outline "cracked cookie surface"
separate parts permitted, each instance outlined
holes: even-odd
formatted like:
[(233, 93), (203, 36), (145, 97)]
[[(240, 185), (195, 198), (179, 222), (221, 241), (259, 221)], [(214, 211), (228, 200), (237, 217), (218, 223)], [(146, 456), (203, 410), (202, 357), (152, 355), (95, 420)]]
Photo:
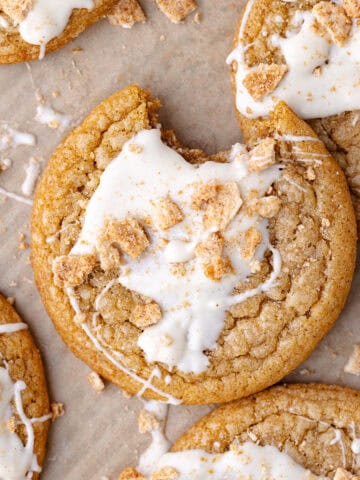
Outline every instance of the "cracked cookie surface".
[[(26, 417), (30, 419), (35, 418), (40, 418), (49, 414), (49, 402), (45, 377), (40, 354), (36, 346), (27, 328), (9, 333), (0, 333), (0, 351), (2, 367), (6, 364), (12, 382), (23, 381), (27, 388), (21, 392), (22, 403)], [(34, 447), (33, 452), (36, 456), (37, 461), (40, 467), (43, 463), (45, 455), (46, 443), (49, 425), (49, 420), (33, 422), (34, 442)], [(6, 324), (16, 324), (22, 321), (11, 305), (0, 294), (0, 327)], [(14, 430), (25, 446), (28, 438), (25, 426), (21, 422), (16, 425)], [(39, 477), (38, 473), (34, 472), (32, 478), (35, 480)], [(19, 420), (17, 416), (14, 417)]]
[[(268, 220), (271, 243), (280, 251), (282, 267), (276, 286), (266, 292), (262, 292), (229, 309), (215, 348), (206, 352), (209, 362), (207, 369), (201, 374), (186, 373), (176, 368), (170, 369), (162, 362), (148, 363), (137, 343), (144, 328), (133, 320), (140, 297), (115, 281), (118, 275), (116, 268), (104, 271), (99, 262), (80, 285), (73, 287), (81, 314), (74, 320), (74, 313), (63, 287), (54, 283), (53, 263), (56, 258), (69, 255), (80, 234), (87, 204), (97, 188), (102, 174), (127, 141), (140, 131), (153, 128), (158, 124), (156, 110), (160, 104), (137, 86), (130, 86), (104, 101), (58, 147), (48, 165), (37, 191), (32, 220), (32, 259), (36, 282), (46, 308), (61, 336), (75, 354), (103, 376), (133, 394), (140, 392), (146, 397), (165, 400), (174, 399), (190, 404), (226, 401), (253, 393), (281, 379), (307, 357), (335, 321), (343, 306), (350, 286), (354, 265), (356, 237), (355, 219), (345, 180), (340, 169), (310, 128), (293, 114), (285, 104), (279, 104), (267, 125), (255, 140), (271, 137), (276, 145), (276, 154), (283, 166), (282, 174), (272, 187), (272, 195), (281, 200), (281, 207), (273, 210), (277, 214)], [(209, 156), (200, 150), (192, 150), (182, 147), (172, 132), (162, 131), (163, 140), (192, 164), (200, 164), (208, 160), (226, 161), (227, 153)], [(237, 294), (257, 287), (269, 277), (272, 269), (272, 255), (267, 251), (261, 264), (254, 266), (254, 273), (234, 289)], [(97, 332), (110, 350), (117, 352), (118, 366), (110, 360), (106, 350), (97, 348), (82, 326), (92, 329), (91, 319), (96, 300), (102, 292), (101, 302), (97, 306)], [(314, 159), (313, 166), (301, 160), (310, 155)], [(256, 205), (252, 207), (269, 211), (270, 205)], [(155, 303), (151, 314), (158, 315)]]
[[(279, 46), (278, 38), (285, 37), (288, 29), (299, 28), (295, 21), (302, 22), (301, 16), (305, 12), (310, 12), (315, 8), (322, 9), (335, 4), (331, 2), (318, 0), (297, 0), (293, 2), (284, 2), (280, 0), (250, 0), (245, 6), (236, 30), (233, 44), (235, 49), (241, 44), (240, 36), (245, 49), (244, 62), (251, 71), (270, 67), (285, 68), (286, 60)], [(309, 123), (344, 170), (351, 190), (352, 196), (358, 222), (360, 221), (360, 152), (359, 148), (360, 128), (360, 112), (354, 108), (339, 114), (318, 118), (302, 116), (309, 119)], [(355, 17), (354, 22), (358, 22), (359, 11), (353, 7), (359, 3), (353, 1), (350, 6), (346, 2), (342, 2), (348, 16), (344, 19), (343, 7), (335, 5), (334, 10), (339, 8), (340, 12), (334, 11), (340, 18), (333, 25), (324, 23), (329, 29), (329, 41), (338, 41), (334, 29), (337, 23), (342, 26), (345, 42), (348, 36), (352, 17)], [(261, 127), (262, 118), (251, 118), (243, 114), (236, 108), (237, 117), (244, 134), (246, 140), (251, 139)], [(236, 72), (240, 67), (235, 60), (232, 65), (232, 77), (233, 91), (235, 98), (237, 93)], [(308, 92), (308, 98), (303, 101), (310, 104), (320, 92), (314, 90)], [(313, 74), (321, 83), (322, 67), (314, 68)], [(276, 97), (277, 93), (272, 85), (267, 93)], [(305, 87), (299, 80), (298, 87), (299, 92)], [(320, 91), (322, 95), (328, 94), (325, 87)], [(259, 75), (254, 83), (258, 89), (259, 80)], [(340, 20), (348, 22), (346, 26), (341, 24)], [(334, 99), (330, 99), (329, 103), (334, 103)], [(319, 32), (324, 35), (323, 29)], [(335, 84), (332, 89), (337, 89)]]
[(360, 475), (360, 458), (354, 445), (359, 436), (360, 410), (360, 393), (350, 389), (318, 384), (290, 385), (274, 387), (245, 399), (225, 405), (215, 410), (197, 423), (176, 442), (172, 448), (174, 452), (192, 449), (201, 449), (211, 453), (219, 453), (227, 451), (233, 442), (237, 441), (241, 444), (248, 442), (254, 442), (263, 446), (268, 445), (274, 446), (291, 456), (295, 461), (317, 475), (322, 475), (333, 478), (337, 469), (342, 468), (355, 475)]

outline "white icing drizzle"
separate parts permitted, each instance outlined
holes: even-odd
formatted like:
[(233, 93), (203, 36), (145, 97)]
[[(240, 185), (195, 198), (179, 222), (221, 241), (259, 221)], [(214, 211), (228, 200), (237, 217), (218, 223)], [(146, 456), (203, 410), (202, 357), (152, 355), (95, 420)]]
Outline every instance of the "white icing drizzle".
[[(39, 418), (29, 419), (24, 412), (22, 401), (21, 392), (27, 388), (23, 381), (12, 382), (8, 371), (6, 362), (5, 361), (6, 368), (0, 367), (0, 385), (1, 389), (0, 404), (0, 478), (4, 480), (22, 480), (31, 479), (33, 472), (39, 472), (41, 471), (34, 453), (34, 433), (32, 424), (36, 422), (43, 422), (51, 418), (47, 415)], [(14, 401), (17, 414), (19, 415), (21, 424), (25, 425), (27, 439), (25, 445), (23, 445), (18, 435), (7, 428), (7, 422), (15, 413), (11, 405), (11, 401)]]
[(5, 189), (1, 187), (0, 188), (0, 194), (6, 197), (16, 201), (27, 205), (32, 206), (33, 202), (33, 201), (27, 198), (21, 196), (12, 192), (10, 192)]
[(351, 444), (351, 448), (352, 452), (356, 455), (360, 454), (360, 438), (357, 438), (356, 433), (355, 423), (353, 421), (351, 427), (352, 428), (353, 440)]
[(40, 173), (40, 164), (36, 158), (31, 157), (28, 164), (25, 169), (26, 175), (21, 188), (23, 194), (27, 196), (31, 196), (34, 190), (36, 182)]
[[(204, 275), (201, 264), (194, 254), (197, 244), (210, 233), (203, 230), (202, 215), (191, 208), (191, 197), (195, 183), (214, 180), (225, 183), (231, 181), (237, 182), (242, 196), (246, 197), (250, 191), (257, 190), (259, 196), (263, 196), (271, 185), (280, 177), (280, 164), (257, 173), (248, 173), (247, 158), (244, 147), (238, 144), (234, 146), (229, 163), (207, 162), (197, 167), (188, 163), (176, 152), (162, 143), (159, 129), (141, 131), (125, 144), (119, 156), (113, 160), (102, 175), (99, 186), (88, 204), (81, 234), (71, 253), (76, 255), (93, 252), (96, 246), (96, 239), (107, 218), (122, 219), (130, 215), (140, 219), (152, 214), (152, 201), (168, 196), (178, 204), (184, 213), (185, 221), (164, 232), (154, 229), (150, 232), (151, 246), (137, 261), (126, 257), (126, 265), (130, 271), (119, 276), (119, 284), (155, 300), (162, 307), (163, 317), (158, 324), (145, 329), (139, 338), (138, 344), (144, 352), (148, 362), (161, 361), (171, 368), (175, 366), (185, 372), (200, 373), (206, 369), (209, 361), (203, 351), (214, 348), (222, 329), (227, 308), (252, 296), (272, 288), (281, 269), (281, 259), (279, 253), (270, 243), (267, 227), (269, 222), (256, 215), (250, 216), (241, 213), (235, 217), (224, 234), (226, 239), (239, 238), (240, 234), (254, 226), (262, 233), (262, 241), (253, 259), (247, 261), (242, 257), (239, 246), (226, 247), (225, 252), (230, 258), (235, 274), (224, 277), (221, 281), (215, 282)], [(251, 260), (261, 261), (269, 249), (273, 255), (273, 271), (268, 280), (257, 288), (236, 296), (231, 295), (236, 285), (251, 274)], [(180, 279), (171, 273), (172, 262), (189, 261), (191, 269)], [(174, 340), (172, 344), (164, 346), (161, 341), (162, 335), (168, 335)], [(139, 145), (141, 153), (129, 148), (133, 144)], [(162, 247), (164, 239), (168, 242), (166, 248)]]
[(156, 471), (168, 467), (174, 468), (178, 473), (177, 480), (222, 480), (238, 480), (241, 478), (255, 480), (261, 480), (265, 479), (274, 480), (306, 480), (325, 479), (325, 477), (320, 477), (313, 474), (302, 466), (298, 464), (287, 454), (279, 451), (276, 447), (270, 446), (260, 446), (250, 442), (247, 442), (242, 445), (224, 453), (211, 454), (201, 450), (187, 450), (174, 453), (167, 453), (161, 457), (156, 466)]
[[(356, 80), (360, 75), (360, 28), (355, 20), (350, 35), (343, 48), (330, 42), (328, 38), (319, 36), (312, 28), (314, 18), (311, 11), (297, 11), (284, 38), (274, 34), (270, 39), (273, 45), (281, 50), (288, 68), (288, 72), (274, 91), (259, 101), (255, 101), (243, 84), (245, 77), (251, 72), (256, 70), (258, 66), (248, 67), (245, 58), (246, 47), (243, 43), (243, 34), (252, 6), (250, 2), (241, 27), (239, 37), (239, 44), (226, 60), (228, 64), (237, 63), (236, 82), (236, 104), (240, 113), (249, 118), (256, 118), (269, 115), (278, 99), (282, 99), (301, 117), (306, 119), (324, 117), (360, 108), (360, 82)], [(313, 72), (316, 67), (321, 67), (321, 73), (318, 77)]]
[(40, 103), (37, 107), (37, 111), (36, 115), (35, 120), (50, 127), (51, 128), (55, 129), (59, 128), (62, 131), (66, 130), (70, 126), (72, 118), (70, 115), (63, 114), (58, 112), (52, 107), (48, 104), (44, 104)]
[(35, 146), (36, 142), (36, 137), (32, 134), (22, 132), (12, 128), (5, 123), (2, 127), (3, 132), (0, 136), (0, 151), (4, 151), (10, 148), (15, 148), (22, 145), (27, 146)]
[(9, 23), (1, 14), (0, 16), (0, 27), (6, 29), (9, 27)]
[[(84, 331), (93, 344), (95, 348), (99, 351), (115, 366), (134, 380), (142, 385), (146, 384), (147, 388), (151, 390), (166, 400), (167, 403), (174, 405), (178, 405), (182, 403), (181, 401), (157, 388), (147, 380), (140, 377), (133, 371), (131, 369), (127, 368), (114, 357), (123, 357), (120, 353), (101, 345), (100, 341), (93, 333), (87, 324), (83, 323), (81, 326)], [(69, 287), (66, 290), (71, 306), (76, 314), (82, 314), (76, 298), (73, 289)]]
[(0, 334), (8, 333), (12, 333), (20, 331), (28, 328), (27, 324), (20, 322), (16, 322), (18, 323), (14, 323), (2, 324), (0, 326)]
[(137, 470), (144, 475), (149, 475), (153, 472), (156, 465), (160, 458), (167, 453), (171, 445), (171, 444), (167, 437), (165, 432), (166, 428), (166, 422), (169, 410), (169, 406), (163, 403), (151, 400), (143, 400), (145, 410), (153, 414), (160, 423), (160, 428), (154, 429), (151, 432), (152, 441), (146, 450), (141, 454)]
[(94, 5), (92, 0), (34, 0), (34, 5), (23, 21), (19, 25), (19, 32), (23, 40), (30, 44), (41, 46), (40, 58), (43, 58), (46, 49), (46, 45), (49, 41), (58, 36), (63, 32), (67, 24), (72, 13), (73, 9), (80, 8), (92, 9)]

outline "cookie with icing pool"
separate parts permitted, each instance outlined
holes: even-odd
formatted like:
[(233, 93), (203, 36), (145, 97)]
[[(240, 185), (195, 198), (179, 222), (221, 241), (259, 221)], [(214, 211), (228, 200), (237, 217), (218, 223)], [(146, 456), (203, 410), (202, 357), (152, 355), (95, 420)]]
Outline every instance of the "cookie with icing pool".
[(283, 100), (302, 118), (307, 120), (345, 171), (351, 190), (358, 220), (360, 219), (360, 113), (360, 4), (359, 0), (343, 0), (338, 2), (313, 0), (297, 0), (289, 2), (278, 0), (249, 0), (245, 6), (234, 37), (234, 50), (228, 58), (228, 63), (232, 64), (233, 85), (239, 122), (247, 140), (253, 136), (278, 100)]
[(119, 480), (144, 480), (148, 478), (155, 480), (167, 479), (220, 480), (225, 478), (229, 480), (247, 479), (256, 480), (272, 479), (293, 480), (358, 480), (360, 476), (360, 426), (360, 393), (346, 388), (317, 384), (312, 385), (292, 385), (275, 387), (245, 399), (225, 405), (215, 410), (197, 423), (175, 443), (170, 452), (154, 459), (154, 464), (141, 472), (128, 468), (120, 475)]
[(251, 145), (235, 144), (231, 150), (213, 155), (183, 147), (173, 133), (160, 128), (157, 117), (158, 101), (134, 84), (113, 95), (97, 107), (78, 128), (72, 131), (54, 153), (39, 184), (32, 213), (32, 260), (37, 286), (49, 314), (62, 337), (74, 353), (100, 374), (131, 393), (169, 402), (192, 404), (222, 402), (248, 395), (278, 381), (305, 359), (338, 317), (348, 294), (354, 267), (356, 236), (355, 218), (349, 193), (343, 173), (307, 124), (297, 118), (285, 104), (279, 103), (272, 114), (268, 130)]
[(0, 63), (6, 64), (34, 60), (41, 58), (47, 53), (54, 51), (62, 47), (75, 38), (90, 25), (98, 21), (116, 4), (118, 0), (0, 0)]
[(0, 431), (0, 477), (9, 480), (19, 480), (31, 478), (35, 480), (39, 477), (45, 454), (46, 442), (50, 418), (49, 409), (49, 403), (45, 378), (40, 355), (28, 330), (27, 324), (23, 323), (11, 305), (0, 294), (0, 386), (1, 390), (0, 405), (1, 426)]

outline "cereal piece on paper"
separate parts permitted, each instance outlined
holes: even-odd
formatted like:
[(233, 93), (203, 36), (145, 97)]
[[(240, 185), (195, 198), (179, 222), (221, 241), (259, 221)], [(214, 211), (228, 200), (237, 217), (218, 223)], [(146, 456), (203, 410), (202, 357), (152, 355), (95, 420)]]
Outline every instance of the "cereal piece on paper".
[(273, 64), (269, 65), (265, 64), (260, 64), (258, 68), (247, 75), (243, 80), (243, 84), (255, 101), (260, 101), (275, 90), (289, 69), (286, 65), (281, 65)]
[(183, 221), (184, 216), (181, 210), (176, 203), (169, 198), (170, 197), (165, 197), (155, 202), (155, 212), (156, 222), (158, 226), (161, 230), (166, 230)]
[(275, 164), (276, 162), (276, 156), (275, 147), (276, 143), (274, 139), (270, 138), (266, 138), (259, 143), (256, 147), (254, 147), (250, 153), (250, 155), (248, 167), (250, 172), (257, 172), (265, 169)]
[(147, 304), (137, 304), (133, 309), (130, 320), (133, 324), (139, 328), (145, 328), (149, 326), (153, 325), (157, 323), (161, 320), (162, 316), (161, 310), (159, 305), (155, 301)]
[(64, 416), (65, 412), (64, 404), (60, 402), (52, 402), (50, 406), (50, 408), (52, 416), (52, 420), (53, 422), (58, 418)]
[(193, 0), (156, 0), (158, 6), (161, 11), (174, 23), (179, 23), (184, 19), (197, 8), (197, 3)]
[(281, 201), (278, 197), (271, 195), (273, 196), (264, 197), (259, 199), (255, 199), (250, 202), (250, 209), (258, 214), (264, 218), (272, 218), (276, 216), (280, 210), (281, 206)]
[(137, 0), (119, 0), (119, 2), (114, 6), (110, 12), (107, 17), (109, 21), (112, 25), (119, 25), (125, 28), (131, 28), (135, 23), (142, 22), (142, 23), (146, 21), (146, 17), (142, 9)]
[(342, 0), (342, 4), (347, 14), (351, 17), (355, 18), (359, 18), (360, 16), (360, 0)]
[(156, 417), (152, 413), (147, 411), (148, 410), (143, 409), (140, 413), (138, 419), (139, 432), (145, 434), (143, 433), (148, 433), (160, 429), (160, 423)]
[(87, 379), (90, 384), (94, 390), (98, 393), (102, 392), (105, 388), (105, 385), (102, 379), (99, 374), (93, 371), (87, 375)]
[(59, 286), (67, 286), (72, 287), (80, 285), (85, 281), (87, 277), (93, 270), (96, 264), (96, 255), (92, 254), (87, 254), (83, 255), (65, 255), (55, 258), (52, 266), (54, 275), (55, 284)]
[(360, 345), (354, 345), (353, 351), (347, 363), (344, 368), (344, 371), (351, 374), (360, 376)]
[(0, 0), (0, 9), (12, 19), (15, 24), (19, 24), (25, 18), (27, 14), (31, 9), (33, 5), (34, 0)]
[[(315, 5), (312, 12), (317, 22), (330, 36), (333, 42), (340, 46), (343, 46), (347, 39), (350, 33), (352, 25), (352, 21), (347, 15), (343, 7), (334, 3), (326, 1), (322, 1)], [(321, 34), (321, 29), (319, 33)]]

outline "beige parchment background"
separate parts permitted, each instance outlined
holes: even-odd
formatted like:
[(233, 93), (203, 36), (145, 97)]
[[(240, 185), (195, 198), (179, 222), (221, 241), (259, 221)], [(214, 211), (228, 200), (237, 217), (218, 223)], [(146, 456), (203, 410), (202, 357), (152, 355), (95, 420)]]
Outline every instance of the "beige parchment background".
[[(30, 67), (36, 86), (57, 111), (71, 115), (74, 126), (104, 98), (125, 85), (134, 82), (148, 88), (163, 101), (161, 117), (163, 124), (174, 129), (185, 144), (212, 152), (226, 148), (241, 139), (233, 108), (228, 69), (224, 61), (231, 49), (232, 37), (243, 0), (198, 0), (203, 21), (196, 25), (192, 16), (182, 25), (174, 26), (159, 12), (151, 0), (143, 0), (149, 22), (129, 30), (111, 26), (105, 21), (96, 24), (64, 49), (47, 57), (41, 62), (32, 62)], [(85, 379), (90, 370), (72, 355), (61, 341), (44, 310), (34, 285), (31, 269), (28, 263), (29, 250), (18, 250), (19, 234), (29, 232), (30, 207), (0, 196), (0, 290), (4, 295), (16, 297), (16, 308), (29, 325), (43, 356), (52, 400), (65, 402), (67, 414), (52, 426), (46, 463), (42, 480), (101, 480), (103, 476), (115, 480), (123, 467), (136, 463), (138, 453), (144, 449), (150, 438), (137, 433), (137, 416), (142, 404), (138, 399), (125, 399), (120, 390), (109, 384), (102, 394), (96, 394)], [(44, 167), (51, 153), (64, 134), (35, 122), (36, 100), (26, 64), (0, 66), (0, 121), (36, 135), (37, 147), (21, 147), (0, 153), (0, 158), (11, 158), (14, 166), (0, 174), (0, 186), (19, 194), (29, 158), (35, 155)], [(360, 388), (360, 378), (342, 373), (353, 344), (360, 341), (360, 301), (358, 291), (360, 278), (357, 274), (348, 303), (336, 326), (305, 364), (290, 376), (291, 381), (322, 381)], [(181, 407), (171, 407), (167, 430), (170, 439), (174, 439), (198, 418), (209, 411), (209, 407)], [(59, 98), (51, 98), (54, 90), (61, 92)], [(84, 50), (76, 54), (71, 51), (79, 46)], [(312, 374), (300, 373), (306, 367)]]

